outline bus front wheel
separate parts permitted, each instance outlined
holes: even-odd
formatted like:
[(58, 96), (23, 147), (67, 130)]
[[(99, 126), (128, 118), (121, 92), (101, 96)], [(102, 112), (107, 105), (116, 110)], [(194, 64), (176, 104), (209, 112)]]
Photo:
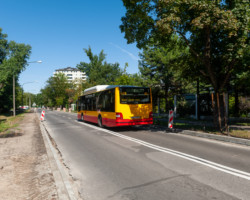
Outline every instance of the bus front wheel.
[(102, 122), (102, 117), (100, 115), (98, 118), (98, 125), (99, 127), (103, 127)]

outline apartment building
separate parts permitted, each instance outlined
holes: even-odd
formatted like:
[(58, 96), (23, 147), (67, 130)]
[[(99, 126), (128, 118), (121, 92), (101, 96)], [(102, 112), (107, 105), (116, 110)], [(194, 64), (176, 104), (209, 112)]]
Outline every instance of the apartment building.
[(86, 74), (82, 72), (78, 69), (76, 68), (68, 67), (66, 68), (58, 69), (53, 73), (54, 75), (60, 73), (66, 74), (65, 75), (67, 78), (69, 82), (76, 81), (76, 82), (80, 82), (81, 80), (85, 81), (86, 79)]

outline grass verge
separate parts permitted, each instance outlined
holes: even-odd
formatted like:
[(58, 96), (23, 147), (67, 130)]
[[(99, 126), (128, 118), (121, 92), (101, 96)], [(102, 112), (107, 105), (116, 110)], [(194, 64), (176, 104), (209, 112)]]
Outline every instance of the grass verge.
[(235, 125), (244, 126), (250, 126), (250, 123), (246, 122), (242, 122), (241, 124), (241, 122), (237, 122), (236, 124), (235, 122)]
[[(226, 132), (223, 134), (215, 129), (214, 127), (209, 126), (199, 125), (191, 124), (183, 122), (184, 123), (180, 122), (176, 123), (175, 121), (174, 126), (174, 128), (178, 129), (189, 130), (198, 131), (212, 134), (221, 135), (228, 135), (234, 137), (246, 139), (250, 139), (250, 131), (246, 130), (238, 130), (230, 129), (229, 133), (226, 133)], [(154, 124), (156, 125), (165, 126), (167, 127), (167, 123), (166, 121), (154, 120)]]
[(229, 135), (233, 137), (241, 138), (246, 139), (250, 139), (250, 131), (240, 130), (230, 130)]
[(0, 115), (0, 138), (5, 137), (11, 137), (15, 136), (20, 135), (20, 134), (17, 128), (19, 124), (19, 122), (23, 119), (24, 115), (25, 114), (19, 114), (15, 116), (15, 117), (7, 115)]

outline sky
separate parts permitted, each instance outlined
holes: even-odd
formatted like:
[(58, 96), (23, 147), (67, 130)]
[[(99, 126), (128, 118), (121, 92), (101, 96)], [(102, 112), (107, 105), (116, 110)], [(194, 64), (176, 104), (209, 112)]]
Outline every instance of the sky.
[[(124, 33), (121, 33), (119, 26), (121, 25), (121, 17), (125, 15), (126, 11), (121, 0), (0, 0), (1, 9), (0, 16), (0, 25), (2, 32), (8, 35), (7, 39), (20, 43), (29, 44), (32, 48), (32, 53), (29, 60), (29, 66), (20, 74), (19, 83), (24, 88), (24, 92), (29, 92), (35, 94), (39, 93), (41, 88), (44, 88), (49, 77), (53, 76), (53, 72), (57, 69), (65, 68), (69, 66), (74, 67), (81, 62), (90, 62), (83, 49), (91, 47), (93, 54), (99, 54), (103, 49), (106, 56), (106, 61), (110, 63), (119, 63), (122, 69), (127, 61), (128, 65), (127, 72), (131, 74), (138, 72), (138, 63), (140, 50), (136, 47), (136, 44), (127, 44), (127, 40), (124, 37)], [(42, 64), (33, 62), (41, 60)]]

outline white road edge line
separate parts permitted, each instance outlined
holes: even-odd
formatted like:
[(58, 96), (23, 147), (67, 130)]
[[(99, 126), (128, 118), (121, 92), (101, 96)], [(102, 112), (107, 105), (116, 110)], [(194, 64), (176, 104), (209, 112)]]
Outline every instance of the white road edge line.
[(207, 160), (194, 156), (184, 153), (170, 149), (159, 146), (140, 140), (130, 137), (111, 131), (101, 128), (97, 127), (93, 125), (84, 123), (77, 120), (76, 120), (79, 124), (93, 128), (110, 134), (128, 140), (156, 150), (173, 155), (192, 161), (198, 163), (215, 169), (232, 175), (243, 178), (244, 179), (250, 180), (250, 173), (249, 173), (239, 170), (222, 165), (211, 161)]

